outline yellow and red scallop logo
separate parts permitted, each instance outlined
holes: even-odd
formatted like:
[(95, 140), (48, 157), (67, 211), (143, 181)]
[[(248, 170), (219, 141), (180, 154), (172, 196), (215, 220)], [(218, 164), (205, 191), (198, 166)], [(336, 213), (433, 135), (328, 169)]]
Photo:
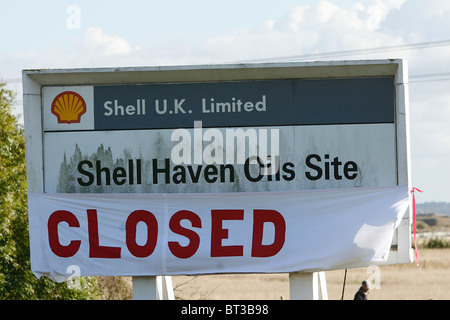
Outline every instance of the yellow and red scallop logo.
[(81, 95), (73, 91), (64, 91), (56, 96), (53, 101), (51, 107), (51, 111), (57, 118), (58, 123), (80, 123), (81, 117), (86, 111), (86, 103)]

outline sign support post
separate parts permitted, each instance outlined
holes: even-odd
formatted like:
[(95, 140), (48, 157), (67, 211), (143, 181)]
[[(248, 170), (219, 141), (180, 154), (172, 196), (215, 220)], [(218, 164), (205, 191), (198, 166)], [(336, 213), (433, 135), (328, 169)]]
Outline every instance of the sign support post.
[(158, 295), (157, 299), (160, 300), (175, 300), (173, 289), (172, 279), (171, 276), (158, 276), (156, 277), (157, 285), (157, 295)]
[(289, 276), (290, 296), (290, 300), (319, 300), (321, 295), (322, 300), (328, 300), (328, 297), (326, 283), (325, 274), (322, 270), (322, 272), (306, 273), (290, 273)]
[(169, 276), (132, 276), (133, 292), (133, 300), (175, 300), (174, 295), (171, 277)]
[(132, 276), (133, 292), (133, 300), (157, 300), (157, 295), (156, 276)]

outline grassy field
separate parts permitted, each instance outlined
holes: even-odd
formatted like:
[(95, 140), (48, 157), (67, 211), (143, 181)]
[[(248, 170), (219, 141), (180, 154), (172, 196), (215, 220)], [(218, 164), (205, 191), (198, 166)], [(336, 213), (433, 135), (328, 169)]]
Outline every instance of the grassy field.
[[(446, 300), (450, 299), (450, 249), (427, 249), (422, 246), (437, 233), (450, 232), (450, 216), (431, 214), (433, 215), (418, 215), (417, 220), (418, 243), (420, 247), (418, 252), (419, 262), (419, 268), (415, 263), (386, 266), (382, 266), (378, 268), (366, 268), (348, 269), (345, 283), (344, 300), (352, 300), (354, 295), (359, 288), (362, 280), (369, 280), (372, 287), (367, 298), (371, 300)], [(289, 274), (270, 274), (266, 275), (256, 274), (247, 275), (239, 274), (237, 275), (212, 275), (193, 277), (183, 276), (173, 277), (176, 298), (184, 299), (289, 299)], [(327, 283), (328, 299), (333, 300), (340, 300), (342, 296), (345, 270), (340, 270), (325, 272)], [(450, 239), (446, 237), (439, 237), (446, 243), (450, 243)]]
[[(450, 237), (446, 236), (442, 237), (442, 233), (450, 233), (450, 216), (434, 215), (419, 215), (417, 220), (419, 268), (414, 263), (368, 268), (348, 269), (345, 283), (344, 300), (352, 300), (355, 293), (359, 288), (362, 280), (369, 280), (372, 287), (367, 298), (371, 300), (450, 300), (450, 247)], [(223, 299), (232, 300), (248, 299), (253, 300), (269, 300), (289, 299), (289, 274), (230, 274), (226, 275), (182, 276), (172, 277), (176, 299), (207, 300)], [(115, 282), (104, 285), (104, 299), (130, 299), (132, 294), (131, 283), (131, 278), (122, 277), (120, 282)], [(340, 300), (342, 296), (345, 270), (325, 271), (327, 285), (328, 299), (333, 300)], [(448, 246), (444, 249), (432, 249), (424, 248), (430, 239), (436, 238), (439, 233), (439, 239)], [(106, 282), (111, 277), (104, 277)]]
[[(437, 300), (450, 299), (450, 249), (419, 249), (419, 268), (415, 263), (387, 266), (382, 266), (378, 268), (366, 268), (348, 269), (344, 293), (344, 300), (351, 300), (358, 289), (362, 280), (370, 279), (372, 287), (367, 298), (371, 300), (424, 300), (433, 299)], [(248, 275), (238, 274), (234, 275), (209, 275), (193, 277), (185, 276), (173, 277), (175, 294), (178, 299), (204, 299), (208, 300), (221, 299), (237, 300), (242, 299), (254, 299), (258, 300), (273, 299), (289, 299), (289, 280), (287, 274), (271, 274), (267, 275), (253, 274)], [(341, 300), (344, 278), (344, 270), (337, 270), (325, 272), (327, 282), (328, 296), (329, 300)]]

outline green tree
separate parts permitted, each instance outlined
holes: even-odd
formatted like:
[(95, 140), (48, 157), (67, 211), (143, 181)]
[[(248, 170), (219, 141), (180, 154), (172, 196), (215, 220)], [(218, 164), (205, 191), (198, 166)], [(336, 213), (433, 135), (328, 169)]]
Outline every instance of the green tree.
[(14, 92), (5, 88), (5, 83), (0, 82), (0, 299), (91, 299), (98, 298), (100, 293), (96, 278), (80, 278), (79, 286), (71, 290), (66, 283), (56, 283), (44, 277), (38, 279), (32, 274), (30, 264), (27, 205), (26, 166), (25, 159), (25, 144), (24, 131), (10, 111), (14, 98)]

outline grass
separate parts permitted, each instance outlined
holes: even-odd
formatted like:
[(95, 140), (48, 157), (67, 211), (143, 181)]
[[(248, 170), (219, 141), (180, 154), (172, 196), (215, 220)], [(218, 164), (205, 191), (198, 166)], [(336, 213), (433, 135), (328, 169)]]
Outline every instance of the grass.
[[(450, 249), (419, 249), (419, 267), (414, 263), (385, 266), (381, 266), (377, 277), (373, 271), (366, 268), (348, 269), (344, 299), (353, 299), (353, 295), (360, 286), (361, 281), (370, 278), (372, 287), (377, 281), (379, 285), (379, 289), (371, 288), (368, 298), (371, 300), (445, 300), (450, 299), (450, 263)], [(329, 299), (341, 299), (342, 287), (344, 270), (326, 272), (327, 280)]]
[[(372, 287), (367, 298), (371, 300), (425, 300), (432, 299), (439, 300), (450, 299), (450, 249), (419, 249), (419, 267), (414, 263), (386, 266), (375, 268), (364, 268), (348, 269), (344, 293), (344, 300), (352, 300), (354, 295), (359, 288), (362, 280), (369, 280)], [(234, 275), (207, 275), (194, 277), (184, 276), (173, 277), (176, 298), (181, 299), (191, 299), (195, 300), (208, 299), (212, 300), (221, 299), (239, 300), (241, 299), (270, 300), (289, 299), (289, 274), (236, 274)], [(340, 300), (342, 296), (344, 274), (344, 270), (326, 271), (328, 295), (329, 300)]]
[[(384, 266), (377, 268), (364, 268), (348, 269), (344, 293), (344, 300), (352, 300), (354, 295), (359, 288), (362, 280), (368, 280), (372, 287), (368, 296), (369, 300), (450, 300), (450, 250), (447, 245), (450, 238), (418, 238), (419, 250), (419, 267), (414, 263)], [(172, 277), (176, 299), (206, 300), (225, 299), (230, 300), (251, 299), (258, 300), (270, 300), (289, 299), (289, 274), (228, 274), (224, 275), (180, 276)], [(419, 215), (417, 219), (417, 233), (423, 233), (450, 232), (450, 217), (438, 215)], [(102, 281), (114, 281), (104, 284), (104, 299), (132, 299), (131, 278), (125, 276), (124, 279), (106, 279)], [(328, 298), (332, 300), (341, 300), (345, 270), (326, 271)]]
[[(372, 287), (368, 296), (369, 300), (450, 300), (450, 249), (438, 249), (418, 248), (419, 268), (413, 263), (367, 268), (348, 269), (344, 293), (344, 300), (352, 300), (355, 293), (359, 288), (362, 280), (368, 280)], [(289, 299), (289, 274), (227, 274), (225, 275), (176, 276), (172, 277), (176, 299), (201, 300), (216, 300), (220, 299), (233, 300), (272, 300)], [(104, 299), (132, 299), (131, 277), (104, 277), (104, 290)], [(327, 289), (329, 300), (341, 300), (345, 270), (326, 271)]]

